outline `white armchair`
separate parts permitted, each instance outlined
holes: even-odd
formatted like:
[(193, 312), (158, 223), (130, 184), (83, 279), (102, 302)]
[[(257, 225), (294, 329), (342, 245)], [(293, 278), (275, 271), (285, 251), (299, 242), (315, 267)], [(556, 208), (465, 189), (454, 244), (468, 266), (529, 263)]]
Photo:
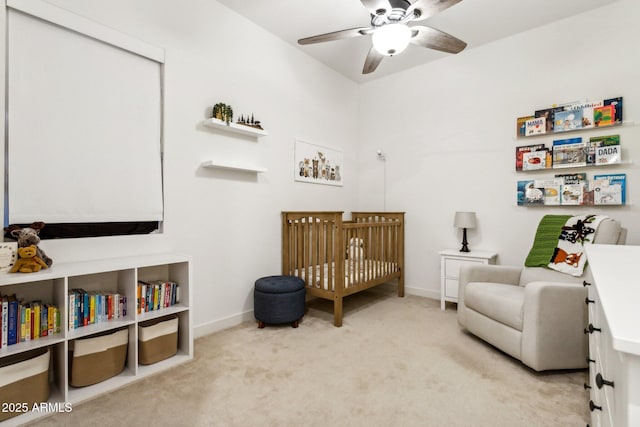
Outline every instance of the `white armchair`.
[[(516, 267), (492, 265), (468, 265), (461, 268), (459, 277), (458, 320), (460, 326), (537, 371), (557, 369), (575, 369), (587, 367), (588, 339), (583, 330), (588, 322), (586, 298), (588, 293), (582, 282), (592, 280), (588, 265), (582, 277), (575, 277), (542, 267)], [(616, 220), (606, 219), (600, 225), (594, 237), (594, 243), (605, 244), (625, 244), (626, 232)]]

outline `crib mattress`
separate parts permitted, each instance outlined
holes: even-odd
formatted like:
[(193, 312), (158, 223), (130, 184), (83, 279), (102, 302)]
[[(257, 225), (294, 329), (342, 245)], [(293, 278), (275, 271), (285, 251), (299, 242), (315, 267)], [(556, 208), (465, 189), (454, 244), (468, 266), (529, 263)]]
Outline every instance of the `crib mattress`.
[[(345, 260), (345, 266), (344, 270), (345, 276), (345, 287), (348, 287), (367, 282), (391, 274), (398, 271), (398, 264), (394, 262), (364, 259), (359, 261)], [(335, 263), (325, 263), (322, 270), (323, 274), (321, 277), (321, 269), (319, 265), (302, 269), (300, 273), (298, 269), (294, 270), (294, 275), (302, 278), (306, 282), (307, 286), (312, 286), (326, 290), (334, 291), (334, 283), (329, 283), (329, 279), (335, 275)], [(313, 275), (315, 278), (312, 283), (307, 279)]]

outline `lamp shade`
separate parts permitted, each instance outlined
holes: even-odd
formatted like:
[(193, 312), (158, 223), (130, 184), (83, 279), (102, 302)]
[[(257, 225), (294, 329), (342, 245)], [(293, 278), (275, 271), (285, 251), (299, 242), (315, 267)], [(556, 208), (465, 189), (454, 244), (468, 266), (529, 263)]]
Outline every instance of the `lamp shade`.
[(471, 229), (476, 227), (476, 216), (475, 212), (455, 212), (454, 227), (459, 228), (467, 228)]
[(400, 53), (405, 50), (408, 45), (411, 38), (411, 31), (407, 25), (403, 24), (387, 24), (376, 29), (372, 37), (372, 42), (374, 47), (381, 55), (392, 56)]

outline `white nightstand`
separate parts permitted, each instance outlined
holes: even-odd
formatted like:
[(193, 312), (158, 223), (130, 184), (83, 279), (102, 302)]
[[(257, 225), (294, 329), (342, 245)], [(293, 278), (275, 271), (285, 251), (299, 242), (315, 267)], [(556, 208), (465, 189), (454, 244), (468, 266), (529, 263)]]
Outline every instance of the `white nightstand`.
[(438, 252), (441, 256), (441, 309), (445, 311), (445, 301), (457, 302), (458, 296), (458, 288), (459, 270), (462, 265), (473, 264), (495, 264), (495, 260), (497, 256), (497, 252), (481, 251), (460, 252), (459, 250), (449, 249)]

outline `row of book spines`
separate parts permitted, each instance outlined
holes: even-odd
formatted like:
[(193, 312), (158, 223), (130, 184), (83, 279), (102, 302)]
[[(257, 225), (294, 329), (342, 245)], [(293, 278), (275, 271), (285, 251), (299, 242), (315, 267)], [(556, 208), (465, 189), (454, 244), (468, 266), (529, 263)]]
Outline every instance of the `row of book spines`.
[(51, 304), (45, 304), (40, 301), (25, 302), (14, 294), (10, 296), (2, 296), (2, 314), (0, 320), (0, 348), (2, 348), (22, 342), (26, 342), (38, 339), (59, 333), (61, 330), (60, 321), (60, 312), (57, 307)]
[(88, 292), (82, 289), (74, 289), (69, 292), (69, 309), (68, 326), (69, 330), (75, 329), (93, 324), (105, 322), (114, 319), (125, 317), (127, 313), (127, 300), (126, 296), (115, 293), (97, 292)]
[(158, 280), (147, 282), (138, 280), (137, 289), (136, 309), (138, 314), (172, 306), (178, 304), (180, 300), (180, 290), (179, 285), (175, 282)]

